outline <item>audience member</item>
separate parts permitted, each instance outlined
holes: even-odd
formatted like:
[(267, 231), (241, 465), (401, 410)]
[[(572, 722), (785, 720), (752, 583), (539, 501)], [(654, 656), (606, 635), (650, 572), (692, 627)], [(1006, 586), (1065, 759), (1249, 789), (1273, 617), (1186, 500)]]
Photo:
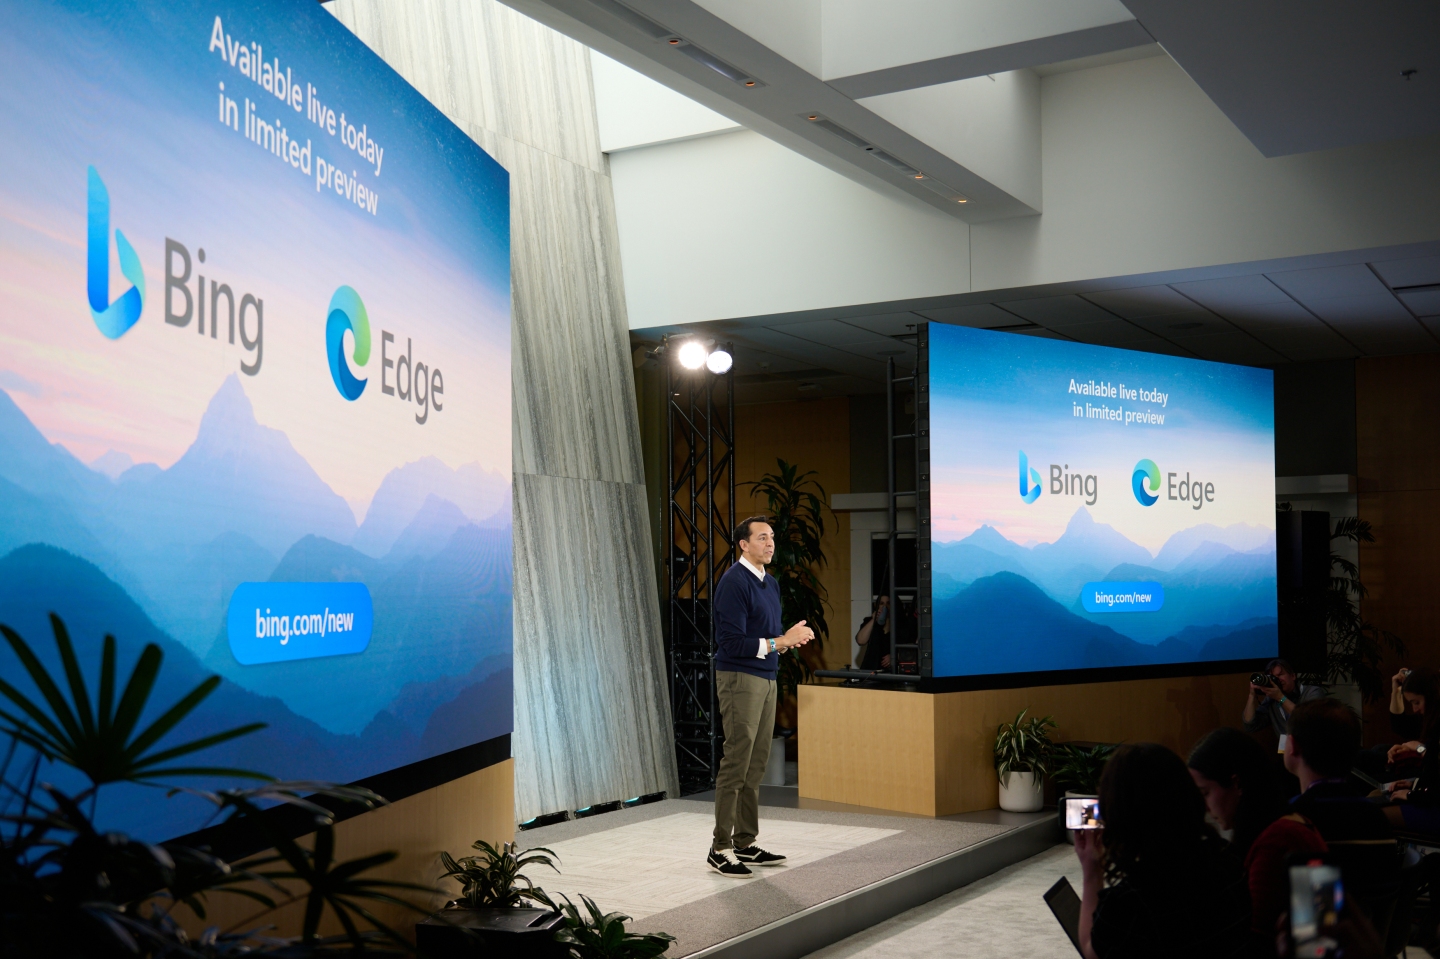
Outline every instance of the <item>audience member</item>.
[(1427, 701), (1440, 702), (1436, 695), (1436, 674), (1430, 670), (1412, 670), (1403, 667), (1393, 675), (1389, 708), (1389, 720), (1392, 731), (1402, 742), (1418, 740), (1423, 742), (1425, 707)]
[(1250, 946), (1250, 898), (1240, 862), (1205, 821), (1206, 805), (1181, 759), (1171, 751), (1157, 744), (1140, 744), (1121, 747), (1106, 765), (1098, 790), (1103, 830), (1076, 832), (1074, 841), (1084, 876), (1080, 928), (1082, 950), (1087, 959), (1126, 959), (1159, 955), (1216, 959), (1243, 955)]
[(1273, 760), (1253, 738), (1233, 728), (1219, 728), (1210, 733), (1191, 751), (1188, 761), (1190, 775), (1203, 796), (1209, 812), (1221, 829), (1232, 832), (1231, 849), (1242, 858), (1251, 900), (1251, 927), (1258, 943), (1272, 940), (1279, 916), (1288, 908), (1288, 857), (1296, 853), (1320, 855), (1328, 850), (1316, 827), (1300, 814), (1290, 811)]
[(1411, 727), (1420, 737), (1392, 746), (1387, 756), (1392, 767), (1409, 767), (1418, 774), (1411, 786), (1398, 786), (1390, 795), (1396, 804), (1385, 807), (1384, 811), (1392, 826), (1418, 832), (1440, 834), (1440, 749), (1440, 698), (1437, 694), (1437, 676), (1433, 670), (1413, 670), (1402, 680), (1401, 693), (1416, 723)]
[(1286, 660), (1277, 658), (1269, 662), (1264, 671), (1270, 678), (1270, 685), (1251, 684), (1242, 716), (1244, 728), (1251, 732), (1258, 732), (1268, 724), (1280, 736), (1287, 734), (1289, 718), (1301, 703), (1326, 697), (1328, 693), (1324, 686), (1300, 684), (1295, 670)]
[(1300, 781), (1302, 792), (1290, 807), (1315, 825), (1329, 848), (1330, 856), (1344, 869), (1347, 891), (1382, 932), (1389, 926), (1389, 915), (1382, 910), (1393, 907), (1399, 888), (1399, 852), (1389, 820), (1380, 806), (1371, 800), (1349, 774), (1361, 746), (1362, 730), (1360, 720), (1352, 709), (1336, 700), (1327, 698), (1304, 703), (1291, 715), (1289, 736), (1285, 750), (1285, 765)]

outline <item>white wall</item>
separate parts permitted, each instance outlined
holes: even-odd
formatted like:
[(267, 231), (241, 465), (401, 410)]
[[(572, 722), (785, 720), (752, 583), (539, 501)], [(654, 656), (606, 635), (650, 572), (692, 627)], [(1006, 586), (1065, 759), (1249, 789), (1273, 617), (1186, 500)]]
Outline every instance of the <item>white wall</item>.
[(934, 85), (862, 99), (859, 103), (1036, 210), (1042, 209), (1041, 116), (1041, 80), (1033, 71), (1027, 69)]
[(591, 49), (589, 53), (601, 152), (608, 153), (648, 145), (694, 138), (739, 129), (739, 124), (642, 74)]
[(1259, 153), (1170, 58), (1163, 56), (1045, 77), (1041, 85), (1044, 214), (1040, 216), (978, 225), (973, 228), (973, 280), (977, 290), (1171, 270), (1436, 240), (1440, 231), (1440, 136), (1266, 159)]
[(813, 162), (753, 132), (744, 131), (613, 154), (610, 158), (630, 328), (821, 308), (886, 299), (964, 292), (970, 288), (968, 225), (919, 202), (882, 195)]
[(823, 0), (822, 23), (823, 45), (823, 78), (827, 80), (916, 62), (996, 47), (1135, 19), (1119, 0), (862, 0)]

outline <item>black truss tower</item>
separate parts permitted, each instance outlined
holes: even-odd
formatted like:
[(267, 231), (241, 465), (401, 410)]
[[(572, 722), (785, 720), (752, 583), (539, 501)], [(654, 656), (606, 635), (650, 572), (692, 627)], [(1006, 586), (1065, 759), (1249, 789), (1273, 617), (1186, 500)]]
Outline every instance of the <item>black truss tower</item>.
[(730, 536), (735, 524), (734, 423), (734, 369), (718, 375), (703, 368), (695, 372), (680, 367), (674, 349), (667, 346), (659, 353), (664, 364), (667, 405), (667, 507), (665, 541), (668, 548), (666, 630), (671, 706), (681, 795), (712, 789), (722, 753), (723, 736), (716, 698), (714, 670), (714, 633), (710, 603), (720, 576), (735, 561)]

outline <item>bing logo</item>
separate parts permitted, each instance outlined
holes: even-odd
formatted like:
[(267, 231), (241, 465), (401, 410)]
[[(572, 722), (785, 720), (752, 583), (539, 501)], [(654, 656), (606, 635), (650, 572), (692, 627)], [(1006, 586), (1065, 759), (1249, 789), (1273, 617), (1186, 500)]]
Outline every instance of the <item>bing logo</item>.
[(1037, 471), (1029, 467), (1027, 456), (1024, 452), (1019, 451), (1019, 492), (1022, 499), (1026, 504), (1032, 504), (1041, 494), (1040, 476)]
[(137, 322), (143, 309), (145, 294), (145, 279), (137, 253), (121, 231), (115, 230), (116, 244), (122, 275), (134, 285), (112, 304), (109, 299), (109, 202), (108, 191), (95, 168), (91, 165), (88, 169), (87, 236), (87, 293), (93, 320), (102, 334), (112, 340), (120, 337)]
[(326, 324), (326, 348), (331, 375), (337, 389), (346, 400), (353, 401), (361, 396), (368, 381), (354, 377), (344, 353), (344, 332), (351, 331), (354, 338), (353, 360), (359, 366), (366, 366), (371, 352), (371, 337), (367, 311), (357, 292), (347, 284), (336, 289), (330, 301)]
[[(1132, 488), (1137, 501), (1143, 506), (1152, 506), (1158, 499), (1158, 494), (1161, 484), (1161, 479), (1157, 464), (1148, 458), (1138, 462), (1132, 475)], [(1147, 479), (1151, 493), (1146, 493), (1146, 485)]]

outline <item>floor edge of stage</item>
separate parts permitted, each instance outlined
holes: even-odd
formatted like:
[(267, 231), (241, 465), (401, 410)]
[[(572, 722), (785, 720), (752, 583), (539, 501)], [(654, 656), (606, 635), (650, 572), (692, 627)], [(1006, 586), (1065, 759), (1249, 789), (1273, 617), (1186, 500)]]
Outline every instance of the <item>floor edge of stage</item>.
[(1040, 853), (1064, 840), (1053, 811), (1046, 815), (975, 844), (816, 905), (746, 933), (690, 954), (684, 959), (797, 959)]

